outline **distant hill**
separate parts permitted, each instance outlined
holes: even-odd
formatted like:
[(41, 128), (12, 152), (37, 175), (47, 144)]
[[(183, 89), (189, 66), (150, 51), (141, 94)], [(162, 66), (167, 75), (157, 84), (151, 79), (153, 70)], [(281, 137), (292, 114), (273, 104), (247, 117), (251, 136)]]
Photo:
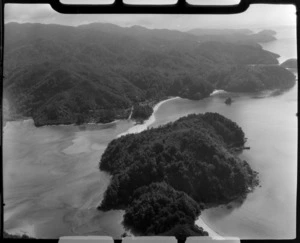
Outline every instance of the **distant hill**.
[(284, 62), (279, 66), (281, 66), (285, 68), (298, 68), (298, 66), (297, 59), (293, 58), (295, 59), (289, 59)]
[(276, 40), (276, 32), (272, 30), (263, 30), (257, 33), (253, 33), (251, 30), (247, 29), (199, 29), (195, 28), (197, 29), (192, 29), (186, 32), (202, 38), (199, 38), (200, 41), (224, 41), (233, 43), (244, 44), (250, 45), (259, 46), (257, 43), (271, 42), (272, 41)]
[(200, 28), (196, 28), (194, 29), (188, 30), (187, 33), (195, 34), (199, 36), (215, 35), (218, 36), (237, 35), (250, 35), (254, 32), (249, 29), (210, 29)]
[[(208, 96), (215, 89), (215, 84), (209, 80), (213, 72), (225, 66), (232, 68), (237, 65), (260, 64), (278, 64), (278, 55), (264, 50), (258, 44), (252, 45), (233, 43), (227, 42), (221, 39), (217, 41), (199, 41), (200, 37), (193, 34), (173, 30), (149, 29), (138, 26), (124, 28), (111, 24), (95, 23), (76, 27), (56, 25), (7, 23), (5, 27), (4, 74), (4, 97), (9, 108), (5, 113), (4, 120), (15, 119), (19, 117), (33, 117), (36, 126), (51, 124), (64, 124), (92, 122), (109, 122), (115, 119), (128, 118), (132, 107), (139, 107), (141, 116), (135, 119), (144, 119), (151, 114), (149, 106), (160, 100), (173, 95), (191, 99), (201, 99)], [(262, 78), (258, 75), (257, 82), (263, 82)], [(261, 86), (257, 86), (267, 90), (268, 85)], [(249, 31), (242, 31), (245, 36)], [(142, 103), (146, 108), (140, 108)]]
[(272, 30), (263, 30), (255, 34), (251, 35), (250, 34), (250, 39), (251, 38), (257, 42), (263, 43), (265, 42), (269, 42), (277, 40), (275, 36), (276, 34), (276, 32)]

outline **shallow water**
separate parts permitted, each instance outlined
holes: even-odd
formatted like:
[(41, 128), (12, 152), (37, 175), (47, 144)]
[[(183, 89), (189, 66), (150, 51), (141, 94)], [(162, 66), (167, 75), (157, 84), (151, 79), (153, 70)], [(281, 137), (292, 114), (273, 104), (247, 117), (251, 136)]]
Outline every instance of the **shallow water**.
[(4, 229), (12, 233), (25, 233), (40, 238), (56, 238), (63, 235), (82, 235), (86, 234), (111, 235), (118, 238), (124, 231), (121, 224), (123, 211), (99, 212), (96, 208), (99, 204), (110, 180), (110, 176), (98, 169), (99, 160), (108, 143), (119, 134), (127, 130), (134, 124), (130, 121), (120, 121), (106, 125), (64, 126), (48, 126), (36, 128), (31, 120), (20, 122), (8, 122), (4, 130), (3, 142), (4, 180)]

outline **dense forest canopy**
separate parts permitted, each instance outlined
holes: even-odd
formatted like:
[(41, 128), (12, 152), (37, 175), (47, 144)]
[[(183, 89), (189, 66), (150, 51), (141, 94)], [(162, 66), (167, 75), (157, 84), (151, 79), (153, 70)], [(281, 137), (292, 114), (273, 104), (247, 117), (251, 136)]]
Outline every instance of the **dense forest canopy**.
[(141, 121), (145, 120), (149, 117), (150, 117), (153, 112), (152, 106), (146, 105), (135, 104), (132, 108), (132, 112), (131, 119), (133, 119)]
[[(124, 224), (128, 226), (134, 226), (134, 229), (146, 235), (157, 235), (165, 233), (178, 225), (185, 225), (192, 229), (193, 227), (195, 219), (200, 213), (200, 206), (184, 192), (180, 192), (174, 189), (163, 181), (162, 183), (153, 183), (148, 186), (144, 186), (136, 190), (133, 196), (133, 200), (127, 209), (124, 218)], [(204, 235), (203, 231), (199, 229), (196, 235)]]
[[(249, 91), (290, 86), (294, 83), (294, 79), (290, 72), (278, 66), (273, 66), (271, 71), (267, 66), (252, 68), (252, 64), (261, 65), (278, 65), (278, 55), (264, 50), (257, 42), (263, 36), (269, 36), (268, 42), (274, 39), (274, 33), (267, 31), (256, 34), (244, 30), (228, 31), (219, 31), (219, 36), (209, 30), (201, 31), (201, 35), (197, 31), (183, 32), (172, 30), (149, 29), (138, 26), (124, 28), (111, 24), (95, 23), (76, 27), (56, 25), (9, 23), (5, 25), (4, 78), (5, 119), (13, 119), (20, 115), (33, 118), (36, 126), (48, 124), (96, 122), (107, 122), (117, 119), (128, 118), (132, 105), (153, 103), (168, 96), (178, 96), (191, 99), (201, 99), (208, 96), (215, 88), (219, 88), (232, 91)], [(269, 79), (270, 72), (278, 74), (280, 78)], [(150, 113), (146, 106), (142, 115), (145, 119)]]
[(101, 159), (100, 169), (109, 172), (113, 176), (100, 207), (101, 210), (118, 209), (125, 209), (124, 223), (129, 225), (145, 234), (159, 234), (169, 231), (178, 224), (193, 227), (194, 222), (203, 207), (209, 205), (215, 205), (233, 200), (245, 195), (258, 181), (256, 172), (252, 170), (246, 161), (241, 161), (233, 151), (242, 148), (245, 142), (245, 135), (241, 128), (234, 122), (216, 113), (193, 114), (176, 121), (154, 129), (150, 129), (138, 134), (128, 134), (110, 142)]

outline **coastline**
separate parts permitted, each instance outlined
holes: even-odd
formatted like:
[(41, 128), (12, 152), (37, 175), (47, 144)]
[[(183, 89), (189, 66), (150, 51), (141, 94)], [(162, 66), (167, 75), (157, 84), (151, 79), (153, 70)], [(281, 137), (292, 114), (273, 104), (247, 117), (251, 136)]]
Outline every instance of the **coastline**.
[[(162, 104), (171, 100), (181, 98), (178, 96), (176, 97), (172, 97), (161, 101), (156, 104), (153, 108), (153, 112), (150, 117), (141, 124), (138, 124), (134, 125), (133, 130), (138, 130), (135, 132), (129, 132), (130, 129), (127, 131), (123, 133), (118, 135), (117, 137), (124, 135), (132, 133), (137, 133), (147, 129), (147, 127), (155, 122), (155, 119), (154, 114)], [(132, 113), (133, 111), (133, 107), (131, 107), (131, 111), (127, 119), (116, 119), (106, 123), (98, 122), (89, 122), (80, 124), (72, 123), (64, 124), (66, 123), (54, 124), (47, 124), (39, 126), (33, 125), (37, 128), (45, 126), (70, 126), (91, 125), (108, 125), (116, 123), (122, 120), (131, 120)], [(5, 121), (5, 124), (3, 121), (3, 131), (6, 126), (8, 122), (22, 121), (21, 122), (29, 121), (34, 123), (34, 119), (31, 117), (24, 117), (24, 118), (13, 120)]]
[(55, 124), (39, 126), (35, 126), (33, 118), (29, 117), (30, 118), (15, 120), (7, 121), (3, 127), (3, 132), (8, 124), (12, 122), (32, 122), (35, 127), (37, 128), (46, 127), (66, 126), (73, 126), (90, 125), (100, 125), (98, 126), (105, 125), (109, 125), (114, 124), (122, 120), (118, 119), (117, 119), (107, 123), (100, 123), (93, 122), (85, 123), (78, 125), (74, 123), (68, 124)]
[(161, 105), (172, 100), (179, 99), (180, 97), (176, 96), (178, 97), (174, 97), (164, 100), (163, 100), (156, 104), (153, 108), (153, 112), (151, 116), (146, 120), (145, 120), (143, 124), (137, 124), (134, 126), (130, 128), (125, 132), (117, 135), (117, 139), (118, 138), (125, 135), (130, 134), (139, 133), (145, 130), (156, 121), (155, 116), (155, 114)]
[(225, 238), (220, 235), (209, 227), (204, 221), (201, 217), (201, 215), (200, 215), (195, 222), (195, 223), (198, 227), (202, 227), (204, 231), (208, 232), (209, 236), (213, 238), (214, 239), (220, 240), (224, 240)]

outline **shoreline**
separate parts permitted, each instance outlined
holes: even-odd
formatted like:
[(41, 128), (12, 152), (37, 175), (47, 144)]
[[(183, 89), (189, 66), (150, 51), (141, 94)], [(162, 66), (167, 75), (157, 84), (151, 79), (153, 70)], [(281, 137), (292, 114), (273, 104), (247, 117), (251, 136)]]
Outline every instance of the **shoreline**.
[(225, 238), (210, 228), (200, 215), (196, 220), (195, 223), (197, 226), (203, 228), (203, 230), (207, 232), (211, 238), (219, 240), (224, 240)]
[(15, 122), (32, 122), (35, 128), (49, 127), (66, 126), (74, 126), (91, 125), (100, 125), (98, 126), (105, 125), (109, 125), (114, 124), (122, 120), (118, 119), (117, 119), (107, 123), (99, 123), (93, 122), (85, 123), (78, 125), (74, 123), (68, 124), (55, 124), (39, 126), (36, 126), (35, 127), (33, 118), (29, 117), (31, 118), (22, 119), (18, 120), (14, 120), (8, 121), (6, 123), (4, 127), (3, 125), (3, 132), (7, 126), (8, 123)]
[(213, 96), (217, 94), (222, 94), (229, 93), (227, 91), (220, 89), (214, 89), (213, 92), (210, 93), (209, 97)]
[(172, 100), (179, 99), (180, 97), (176, 96), (178, 97), (172, 97), (165, 100), (163, 100), (156, 104), (153, 108), (153, 112), (150, 117), (146, 120), (145, 120), (143, 124), (137, 124), (127, 130), (127, 131), (117, 135), (117, 139), (118, 138), (125, 135), (129, 134), (133, 134), (142, 132), (145, 130), (156, 121), (155, 116), (155, 114), (161, 105)]

